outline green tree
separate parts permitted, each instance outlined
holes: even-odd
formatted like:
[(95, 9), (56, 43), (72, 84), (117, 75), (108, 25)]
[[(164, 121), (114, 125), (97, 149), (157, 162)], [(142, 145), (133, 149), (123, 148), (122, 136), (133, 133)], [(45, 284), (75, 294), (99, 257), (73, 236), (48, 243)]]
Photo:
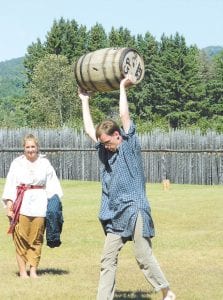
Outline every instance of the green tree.
[(62, 18), (58, 21), (54, 19), (53, 25), (51, 29), (48, 33), (46, 37), (46, 41), (45, 45), (46, 53), (66, 56), (70, 64), (74, 59), (74, 58), (79, 56), (86, 50), (86, 46), (88, 37), (88, 34), (85, 26), (81, 26), (79, 27), (78, 23), (74, 20), (71, 21), (67, 20), (66, 21)]
[(181, 127), (187, 124), (196, 122), (199, 118), (199, 107), (201, 99), (204, 94), (204, 89), (199, 71), (199, 62), (198, 64), (199, 51), (195, 46), (187, 47), (184, 37), (177, 34), (174, 36), (166, 37), (164, 34), (161, 38), (160, 49), (160, 57), (163, 68), (162, 72), (163, 82), (163, 88), (165, 92), (163, 96), (160, 100), (160, 104), (156, 106), (156, 112), (168, 119), (170, 126), (174, 128)]
[(213, 70), (212, 75), (207, 85), (207, 95), (208, 102), (207, 104), (208, 106), (209, 118), (210, 116), (218, 129), (220, 128), (223, 129), (223, 117), (222, 119), (223, 113), (223, 51), (216, 55), (213, 59)]
[(109, 47), (127, 47), (131, 48), (136, 46), (135, 37), (131, 35), (131, 32), (126, 28), (120, 27), (119, 29), (115, 29), (113, 26), (112, 28), (109, 34), (108, 33)]
[(36, 43), (32, 43), (32, 45), (28, 46), (27, 50), (27, 54), (25, 55), (24, 62), (24, 66), (26, 70), (26, 74), (28, 78), (28, 82), (30, 82), (32, 78), (33, 71), (38, 62), (46, 55), (46, 51), (44, 45), (42, 44), (40, 39), (38, 38)]
[(108, 47), (108, 42), (106, 33), (102, 25), (98, 23), (95, 24), (90, 30), (88, 36), (87, 51), (89, 52), (97, 50), (101, 48), (105, 48)]
[(158, 43), (152, 35), (148, 31), (144, 37), (140, 35), (137, 36), (136, 43), (136, 48), (142, 57), (144, 61), (145, 72), (144, 77), (141, 83), (132, 89), (129, 97), (131, 104), (135, 107), (134, 111), (135, 117), (139, 122), (153, 122), (155, 117), (153, 110), (153, 106), (156, 105), (155, 101), (160, 93), (159, 89), (160, 83), (160, 65), (158, 53)]
[(79, 26), (75, 20), (68, 21), (70, 20), (65, 21), (62, 17), (58, 21), (54, 20), (51, 30), (47, 34), (45, 43), (41, 43), (39, 38), (36, 43), (33, 43), (28, 47), (24, 62), (29, 81), (33, 80), (32, 79), (33, 71), (35, 67), (41, 59), (43, 59), (45, 55), (49, 54), (62, 55), (66, 56), (70, 64), (74, 62), (80, 56), (87, 51), (88, 32), (87, 31), (86, 26)]
[(30, 102), (29, 124), (34, 127), (39, 126), (50, 127), (73, 126), (79, 122), (80, 112), (80, 106), (76, 94), (76, 84), (73, 75), (73, 71), (66, 57), (59, 55), (47, 55), (39, 62), (34, 70), (33, 79), (28, 89), (27, 100), (26, 106)]
[(0, 106), (0, 126), (3, 127), (9, 128), (24, 127), (28, 125), (27, 123), (26, 116), (26, 112), (23, 108), (22, 104), (23, 100), (23, 98), (18, 96), (10, 96), (2, 98), (1, 97)]

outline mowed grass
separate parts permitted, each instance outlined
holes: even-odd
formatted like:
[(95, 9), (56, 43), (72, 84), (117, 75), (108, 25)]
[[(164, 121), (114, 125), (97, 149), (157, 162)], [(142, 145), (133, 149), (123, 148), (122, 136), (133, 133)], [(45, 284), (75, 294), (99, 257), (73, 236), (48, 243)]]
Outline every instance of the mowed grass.
[[(164, 191), (161, 184), (148, 184), (147, 189), (156, 229), (156, 236), (153, 240), (153, 250), (172, 288), (177, 295), (177, 299), (182, 300), (209, 299), (219, 300), (223, 299), (223, 198), (223, 186), (217, 186), (179, 185), (171, 184), (170, 190)], [(6, 234), (8, 223), (3, 207), (0, 208), (0, 268), (1, 273), (0, 288), (0, 299), (78, 299), (82, 300), (89, 299), (96, 299), (96, 295), (100, 268), (100, 258), (104, 240), (104, 234), (97, 217), (100, 204), (101, 187), (100, 182), (62, 181), (64, 193), (63, 202), (64, 223), (62, 235), (62, 245), (58, 248), (51, 249), (44, 244), (39, 269), (40, 279), (20, 279), (17, 274), (17, 267), (14, 246), (10, 236)], [(120, 254), (117, 275), (117, 291), (115, 299), (162, 299), (161, 294), (155, 294), (136, 264), (131, 242), (127, 242)], [(2, 193), (4, 181), (3, 178), (0, 182), (0, 193)]]

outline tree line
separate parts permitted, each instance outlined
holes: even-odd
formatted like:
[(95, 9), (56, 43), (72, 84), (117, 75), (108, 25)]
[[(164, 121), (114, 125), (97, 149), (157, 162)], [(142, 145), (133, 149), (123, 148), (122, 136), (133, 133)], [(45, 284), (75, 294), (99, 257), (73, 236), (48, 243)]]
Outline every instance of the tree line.
[[(211, 59), (195, 45), (188, 46), (183, 36), (178, 33), (168, 36), (163, 34), (159, 42), (148, 31), (143, 35), (132, 35), (128, 29), (121, 27), (117, 29), (112, 27), (109, 33), (105, 31), (102, 25), (97, 23), (89, 30), (83, 25), (78, 24), (75, 20), (66, 20), (62, 18), (54, 21), (50, 30), (47, 34), (44, 43), (39, 38), (28, 47), (24, 60), (24, 64), (27, 81), (24, 87), (24, 95), (15, 97), (1, 105), (0, 127), (32, 127), (59, 128), (63, 127), (82, 128), (82, 122), (80, 102), (77, 93), (77, 84), (74, 77), (74, 65), (78, 58), (84, 54), (101, 48), (114, 47), (128, 47), (136, 49), (144, 59), (145, 67), (145, 75), (141, 83), (128, 90), (128, 97), (132, 117), (141, 132), (145, 132), (157, 127), (164, 130), (175, 129), (199, 129), (203, 131), (210, 129), (223, 132), (223, 51), (216, 55)], [(99, 122), (106, 117), (116, 118), (118, 111), (118, 91), (103, 93), (95, 93), (92, 97), (90, 105), (95, 123)]]

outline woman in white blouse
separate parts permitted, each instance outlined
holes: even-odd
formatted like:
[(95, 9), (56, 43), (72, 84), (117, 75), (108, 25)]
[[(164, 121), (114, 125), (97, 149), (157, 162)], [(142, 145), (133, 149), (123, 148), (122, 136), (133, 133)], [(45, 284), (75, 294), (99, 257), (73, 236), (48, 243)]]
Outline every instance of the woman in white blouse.
[(53, 168), (48, 159), (39, 153), (39, 143), (35, 136), (30, 134), (25, 137), (23, 142), (24, 154), (13, 160), (8, 173), (3, 193), (3, 202), (7, 210), (7, 215), (10, 221), (9, 233), (12, 233), (14, 243), (16, 250), (16, 257), (19, 269), (19, 275), (24, 278), (28, 277), (27, 268), (28, 264), (30, 267), (29, 277), (35, 278), (38, 277), (37, 272), (37, 268), (40, 260), (44, 234), (45, 230), (45, 221), (48, 199), (56, 194), (61, 198), (63, 194), (60, 183)]

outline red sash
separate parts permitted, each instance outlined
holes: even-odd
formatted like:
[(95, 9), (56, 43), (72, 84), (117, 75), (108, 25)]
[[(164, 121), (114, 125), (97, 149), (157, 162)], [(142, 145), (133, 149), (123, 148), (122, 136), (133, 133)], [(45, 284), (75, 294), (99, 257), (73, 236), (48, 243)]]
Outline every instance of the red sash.
[(46, 186), (32, 185), (27, 185), (23, 184), (19, 186), (17, 186), (17, 193), (15, 202), (13, 204), (13, 212), (14, 214), (12, 219), (10, 223), (10, 226), (7, 233), (10, 234), (12, 234), (14, 231), (16, 224), (18, 223), (20, 210), (24, 194), (26, 190), (31, 189), (42, 189)]

